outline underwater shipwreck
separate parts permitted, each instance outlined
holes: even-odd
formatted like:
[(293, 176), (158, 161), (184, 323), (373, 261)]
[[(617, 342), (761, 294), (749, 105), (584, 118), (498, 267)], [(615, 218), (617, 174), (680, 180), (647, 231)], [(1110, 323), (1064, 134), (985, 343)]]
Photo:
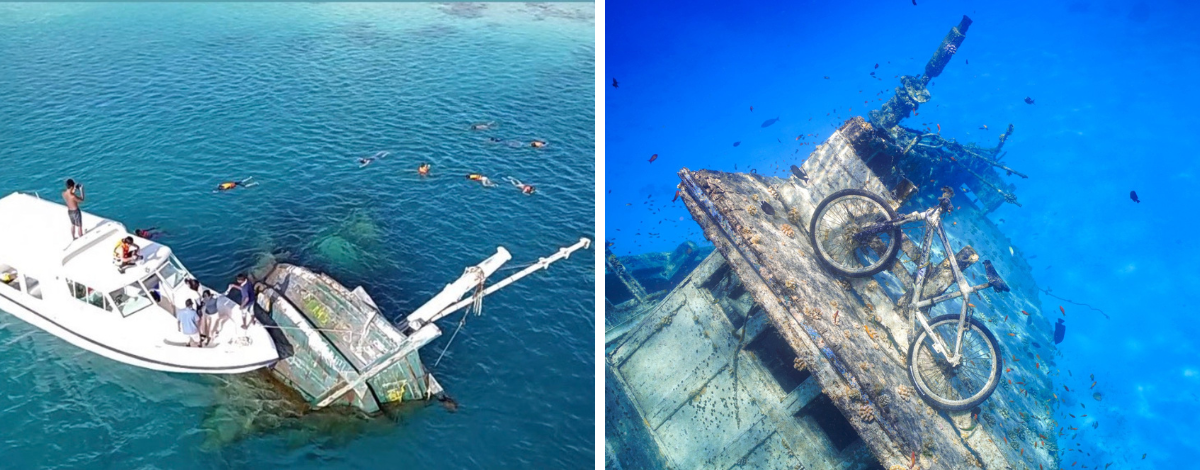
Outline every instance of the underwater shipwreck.
[[(920, 76), (903, 76), (893, 96), (881, 108), (846, 121), (786, 178), (685, 168), (679, 171), (682, 201), (714, 248), (700, 248), (689, 242), (673, 252), (618, 257), (606, 251), (606, 339), (605, 350), (606, 468), (953, 469), (1059, 469), (1061, 441), (1074, 436), (1053, 418), (1063, 400), (1051, 391), (1057, 354), (1051, 317), (1058, 311), (1042, 311), (1038, 287), (1023, 254), (987, 216), (1003, 204), (1020, 205), (1006, 177), (1027, 177), (1002, 163), (1004, 143), (1014, 130), (1011, 124), (995, 145), (962, 143), (900, 123), (931, 98), (926, 85), (942, 71), (964, 39), (972, 20), (965, 16), (942, 40)], [(931, 316), (964, 313), (994, 333), (1000, 359), (999, 384), (980, 404), (955, 412), (934, 406), (914, 389), (907, 360), (917, 327), (905, 311), (917, 278), (925, 279), (920, 298), (942, 295), (970, 284), (986, 283), (1000, 272), (1008, 292), (991, 289), (972, 293), (968, 305), (954, 299), (923, 309)], [(870, 191), (901, 215), (924, 210), (944, 199), (943, 228), (956, 253), (933, 244), (931, 262), (919, 267), (923, 226), (904, 226), (895, 263), (875, 274), (862, 277), (840, 276), (819, 262), (810, 239), (812, 220), (821, 200), (846, 188)], [(956, 283), (950, 256), (966, 278)]]

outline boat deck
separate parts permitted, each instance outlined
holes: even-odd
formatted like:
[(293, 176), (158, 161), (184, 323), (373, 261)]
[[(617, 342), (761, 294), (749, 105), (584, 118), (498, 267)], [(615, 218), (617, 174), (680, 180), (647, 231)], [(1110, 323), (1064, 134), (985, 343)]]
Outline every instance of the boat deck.
[[(908, 467), (914, 454), (921, 468), (1057, 468), (1057, 424), (1051, 417), (1055, 401), (1049, 386), (1055, 352), (1050, 338), (1051, 326), (1040, 310), (1036, 283), (1021, 255), (991, 221), (965, 195), (954, 198), (960, 207), (945, 220), (952, 245), (964, 248), (957, 255), (968, 264), (989, 258), (1014, 290), (1007, 294), (984, 292), (975, 302), (977, 313), (1000, 340), (1006, 368), (1000, 388), (982, 405), (976, 421), (968, 414), (935, 411), (912, 391), (906, 368), (909, 324), (893, 306), (910, 282), (914, 250), (907, 231), (900, 261), (891, 271), (865, 279), (841, 279), (819, 266), (806, 235), (809, 219), (819, 200), (843, 188), (863, 188), (888, 197), (891, 193), (863, 161), (869, 124), (855, 117), (815, 150), (804, 164), (810, 183), (746, 174), (682, 170), (685, 205), (792, 352), (798, 366), (807, 370), (884, 467)], [(669, 397), (687, 396), (671, 380), (661, 380), (657, 393)], [(972, 280), (984, 278), (981, 265), (963, 269)], [(930, 201), (919, 200), (901, 208), (901, 213), (932, 205)], [(710, 339), (693, 336), (672, 339), (678, 345)], [(933, 307), (936, 316), (949, 306), (956, 313), (958, 304), (950, 302)], [(774, 216), (759, 209), (764, 201), (774, 206)], [(643, 413), (652, 430), (659, 424)]]

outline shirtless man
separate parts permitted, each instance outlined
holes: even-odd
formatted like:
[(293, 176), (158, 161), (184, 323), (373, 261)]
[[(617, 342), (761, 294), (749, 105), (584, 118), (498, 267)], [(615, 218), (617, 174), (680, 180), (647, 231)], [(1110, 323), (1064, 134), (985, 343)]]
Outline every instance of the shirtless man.
[[(73, 179), (66, 179), (66, 189), (61, 193), (68, 210), (68, 215), (72, 226), (71, 231), (73, 240), (83, 236), (83, 231), (79, 203), (84, 201), (85, 197), (83, 185), (77, 185)], [(75, 194), (77, 188), (79, 193)]]

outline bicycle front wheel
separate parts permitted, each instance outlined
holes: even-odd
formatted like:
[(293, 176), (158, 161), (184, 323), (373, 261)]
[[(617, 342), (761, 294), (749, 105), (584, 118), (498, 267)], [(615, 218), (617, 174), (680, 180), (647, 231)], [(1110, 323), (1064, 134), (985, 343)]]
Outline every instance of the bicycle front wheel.
[(850, 277), (865, 277), (874, 275), (885, 269), (895, 260), (901, 244), (901, 228), (886, 224), (898, 218), (896, 212), (877, 195), (861, 189), (845, 189), (834, 193), (822, 201), (815, 210), (810, 224), (809, 239), (819, 260), (838, 274)]
[[(1003, 361), (996, 337), (978, 320), (970, 317), (963, 333), (960, 363), (956, 366), (950, 364), (943, 355), (934, 350), (934, 341), (922, 327), (910, 347), (908, 358), (909, 375), (918, 393), (937, 408), (950, 411), (960, 411), (973, 408), (986, 400), (999, 384)], [(930, 321), (930, 326), (934, 333), (939, 335), (947, 346), (953, 350), (957, 335), (959, 315), (950, 314), (937, 317)]]

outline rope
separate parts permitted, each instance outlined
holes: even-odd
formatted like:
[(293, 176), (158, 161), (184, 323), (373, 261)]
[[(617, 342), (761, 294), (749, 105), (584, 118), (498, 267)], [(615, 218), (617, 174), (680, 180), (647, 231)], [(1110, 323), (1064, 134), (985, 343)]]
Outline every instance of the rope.
[(436, 368), (442, 359), (455, 338), (465, 323), (467, 316), (471, 313), (468, 309), (464, 314), (459, 323), (455, 331), (452, 335), (441, 353), (438, 358), (435, 362), (433, 368)]
[(1043, 292), (1050, 296), (1069, 303), (1076, 305), (1084, 306), (1099, 312), (1104, 315), (1107, 320), (1111, 318), (1101, 310), (1092, 306), (1088, 304), (1084, 303), (1075, 302), (1069, 299), (1063, 298), (1055, 295), (1051, 293), (1049, 289), (1042, 289), (1042, 293)]
[(457, 335), (464, 325), (468, 316), (473, 312), (476, 316), (481, 315), (482, 303), (486, 278), (482, 270), (476, 266), (467, 269), (475, 273), (479, 281), (473, 294), (473, 303), (469, 309), (465, 312), (454, 332), (440, 354), (438, 358), (435, 362), (433, 368), (437, 367)]

